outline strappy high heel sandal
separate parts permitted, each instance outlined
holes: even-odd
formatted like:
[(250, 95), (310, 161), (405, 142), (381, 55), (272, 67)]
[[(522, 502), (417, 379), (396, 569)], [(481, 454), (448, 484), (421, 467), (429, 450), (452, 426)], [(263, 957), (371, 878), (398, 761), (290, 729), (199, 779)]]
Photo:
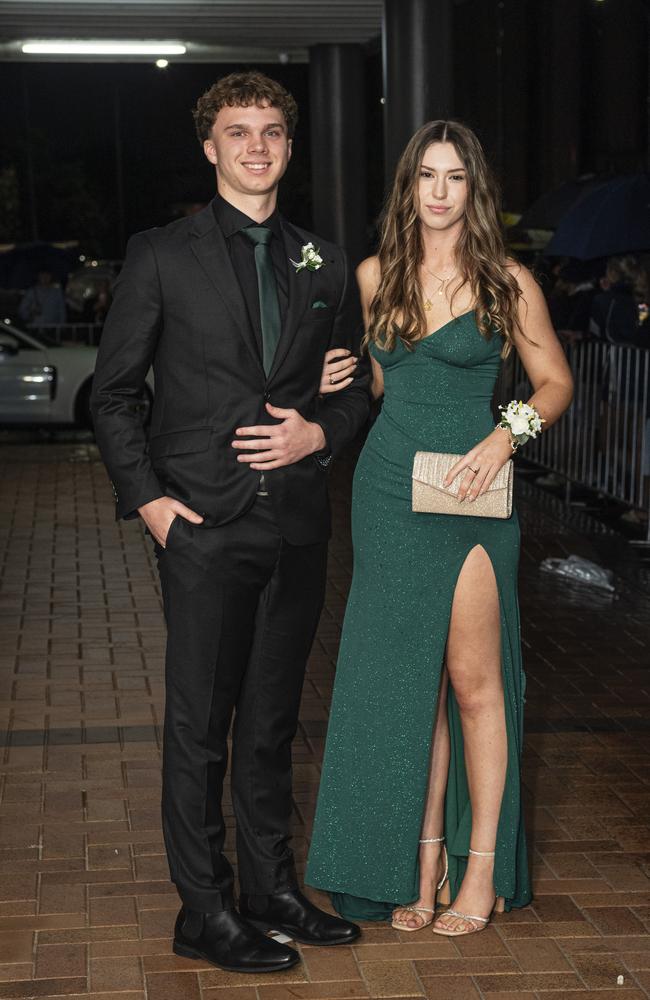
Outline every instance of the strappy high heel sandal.
[[(472, 925), (470, 929), (461, 930), (453, 929), (446, 929), (433, 927), (433, 932), (437, 934), (451, 937), (460, 936), (464, 936), (482, 931), (487, 927), (493, 912), (504, 913), (505, 902), (503, 897), (496, 897), (493, 907), (488, 917), (466, 914), (450, 908), (442, 913), (438, 919), (441, 920), (445, 917), (449, 916), (461, 919)], [(494, 858), (496, 852), (484, 852), (476, 851), (470, 848), (469, 854), (480, 857), (485, 857)]]
[[(437, 884), (433, 908), (421, 907), (410, 905), (398, 906), (393, 912), (393, 919), (391, 925), (394, 929), (409, 932), (419, 931), (428, 926), (433, 922), (437, 897), (445, 885), (448, 885), (448, 858), (446, 849), (443, 845), (444, 863), (444, 873), (439, 883)], [(423, 922), (418, 927), (412, 927), (395, 919), (394, 914), (399, 911), (407, 911), (412, 912), (421, 917)], [(420, 839), (419, 844), (432, 843), (444, 843), (446, 837)], [(449, 902), (449, 892), (444, 902)], [(428, 919), (423, 914), (432, 914)]]

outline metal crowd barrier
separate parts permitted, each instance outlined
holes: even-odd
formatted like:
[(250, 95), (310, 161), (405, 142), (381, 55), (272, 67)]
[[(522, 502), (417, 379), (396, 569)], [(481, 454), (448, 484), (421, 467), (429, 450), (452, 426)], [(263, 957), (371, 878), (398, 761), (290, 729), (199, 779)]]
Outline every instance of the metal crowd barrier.
[[(649, 514), (645, 541), (650, 545), (650, 350), (592, 341), (584, 341), (567, 347), (567, 356), (575, 381), (575, 398), (570, 408), (552, 429), (526, 444), (525, 458), (565, 478), (567, 503), (572, 485), (584, 487)], [(520, 360), (514, 353), (504, 367), (499, 397), (504, 400), (530, 398), (531, 387)]]
[(58, 344), (84, 344), (90, 346), (98, 346), (103, 324), (85, 323), (67, 323), (65, 324), (45, 324), (29, 327), (29, 331), (37, 337), (41, 333)]

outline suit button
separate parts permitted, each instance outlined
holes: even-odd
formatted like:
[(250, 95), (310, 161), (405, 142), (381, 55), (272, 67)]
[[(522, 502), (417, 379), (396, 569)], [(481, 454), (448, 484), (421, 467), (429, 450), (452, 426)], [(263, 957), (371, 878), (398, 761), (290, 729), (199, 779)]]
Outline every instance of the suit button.
[(264, 395), (264, 400), (266, 401), (270, 401), (270, 394), (269, 392), (265, 392)]

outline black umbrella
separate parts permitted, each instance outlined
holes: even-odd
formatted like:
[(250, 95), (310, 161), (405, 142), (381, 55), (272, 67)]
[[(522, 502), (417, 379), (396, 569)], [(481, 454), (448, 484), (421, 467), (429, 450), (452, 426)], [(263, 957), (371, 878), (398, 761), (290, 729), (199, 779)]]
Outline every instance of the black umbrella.
[(569, 210), (596, 189), (607, 182), (603, 179), (598, 179), (593, 176), (587, 176), (583, 178), (566, 182), (559, 187), (547, 192), (534, 202), (522, 215), (516, 226), (517, 230), (534, 229), (554, 230)]
[(585, 260), (638, 251), (650, 250), (650, 177), (647, 173), (616, 177), (596, 188), (577, 203), (562, 219), (551, 241), (545, 249), (545, 254), (551, 256), (570, 256)]

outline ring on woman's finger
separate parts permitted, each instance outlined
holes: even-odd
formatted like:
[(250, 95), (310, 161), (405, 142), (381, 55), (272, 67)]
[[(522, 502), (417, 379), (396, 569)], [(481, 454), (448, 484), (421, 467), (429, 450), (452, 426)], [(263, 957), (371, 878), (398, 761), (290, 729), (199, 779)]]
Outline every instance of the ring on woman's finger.
[(477, 474), (481, 470), (477, 469), (476, 469), (470, 466), (468, 466), (469, 469), (472, 473)]
[(334, 385), (335, 384), (335, 380), (333, 375), (330, 375), (329, 379), (330, 385)]

